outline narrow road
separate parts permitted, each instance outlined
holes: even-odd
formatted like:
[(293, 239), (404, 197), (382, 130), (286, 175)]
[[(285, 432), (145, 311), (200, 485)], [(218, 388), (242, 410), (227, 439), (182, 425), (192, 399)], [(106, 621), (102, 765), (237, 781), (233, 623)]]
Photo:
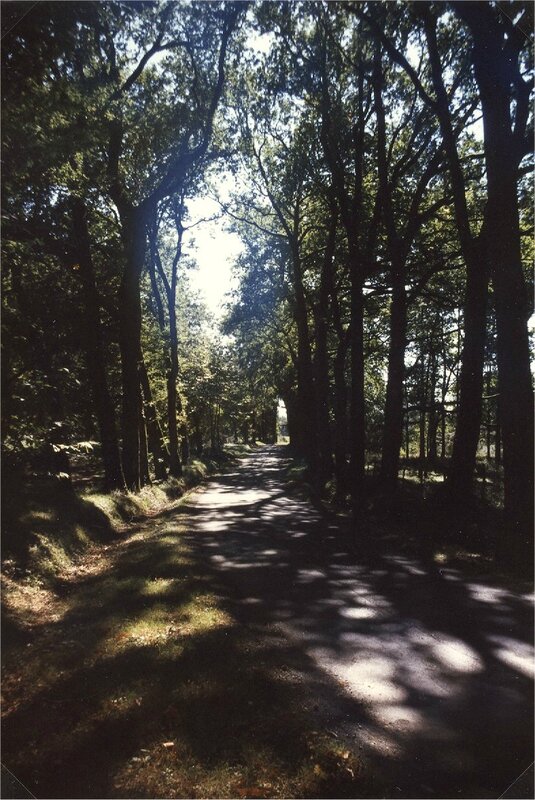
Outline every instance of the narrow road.
[(531, 797), (533, 682), (533, 596), (510, 585), (465, 577), (454, 569), (431, 567), (403, 554), (353, 555), (343, 523), (316, 510), (309, 502), (290, 493), (284, 481), (285, 448), (267, 447), (258, 450), (172, 508), (130, 529), (127, 536), (94, 551), (51, 593), (27, 594), (34, 622), (5, 654), (2, 752), (8, 797), (68, 798), (183, 797), (305, 797), (474, 798)]
[[(432, 570), (412, 558), (392, 554), (357, 564), (343, 544), (345, 532), (303, 500), (289, 497), (283, 484), (284, 448), (263, 448), (242, 461), (240, 468), (214, 479), (184, 510), (192, 516), (190, 542), (218, 580), (222, 598), (235, 618), (245, 623), (273, 627), (293, 645), (294, 663), (287, 665), (305, 680), (314, 680), (318, 696), (317, 712), (326, 726), (357, 747), (378, 768), (392, 776), (400, 796), (497, 797), (531, 764), (533, 749), (533, 596), (480, 580), (467, 580), (455, 569)], [(534, 790), (524, 783), (523, 793), (508, 796), (532, 796)]]

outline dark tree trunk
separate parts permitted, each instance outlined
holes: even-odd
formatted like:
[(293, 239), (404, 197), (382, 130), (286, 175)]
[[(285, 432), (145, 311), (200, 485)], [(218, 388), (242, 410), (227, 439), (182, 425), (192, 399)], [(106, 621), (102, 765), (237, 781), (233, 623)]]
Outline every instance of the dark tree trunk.
[[(446, 412), (446, 408), (444, 404), (444, 398), (441, 405), (440, 415), (441, 413), (441, 419), (440, 423), (441, 427), (441, 458), (442, 464), (443, 466), (446, 458), (446, 419), (447, 421)], [(444, 465), (442, 468), (444, 469)]]
[[(486, 316), (488, 292), (488, 266), (482, 257), (478, 269), (467, 269), (467, 280), (464, 309), (464, 341), (462, 351), (462, 364), (459, 383), (459, 401), (457, 419), (450, 467), (448, 485), (454, 496), (460, 499), (471, 492), (480, 432), (482, 413), (483, 373), (486, 332)], [(480, 240), (479, 251), (482, 244)]]
[(335, 442), (334, 446), (337, 493), (338, 500), (345, 499), (348, 489), (348, 464), (347, 460), (348, 446), (348, 393), (346, 381), (346, 368), (347, 346), (346, 336), (338, 340), (334, 364), (334, 389), (335, 393), (334, 404), (335, 428)]
[(502, 462), (501, 432), (500, 412), (498, 407), (496, 414), (496, 421), (495, 444), (495, 452), (494, 450), (495, 463), (498, 467)]
[(437, 435), (439, 420), (436, 398), (436, 375), (437, 369), (435, 352), (433, 348), (430, 353), (430, 379), (429, 402), (429, 413), (427, 437), (427, 459), (431, 468), (436, 468), (437, 460)]
[(423, 473), (423, 468), (425, 464), (426, 460), (426, 414), (424, 408), (420, 411), (419, 424), (419, 457), (420, 469)]
[(292, 273), (295, 303), (294, 308), (294, 314), (298, 335), (297, 374), (301, 436), (300, 435), (302, 452), (310, 469), (314, 481), (318, 479), (318, 441), (316, 425), (317, 416), (316, 393), (314, 382), (314, 373), (308, 321), (308, 314), (302, 276), (302, 267), (298, 250), (294, 246), (292, 254)]
[(492, 432), (493, 425), (492, 418), (492, 406), (490, 401), (491, 387), (491, 374), (489, 370), (486, 374), (486, 392), (487, 396), (486, 415), (486, 457), (490, 462), (491, 456)]
[(302, 453), (303, 444), (302, 441), (302, 430), (300, 425), (299, 406), (297, 396), (293, 393), (288, 392), (283, 395), (283, 400), (286, 408), (289, 443), (292, 450), (297, 453)]
[(364, 506), (365, 448), (364, 338), (364, 313), (363, 290), (365, 270), (369, 263), (366, 257), (372, 251), (374, 226), (370, 225), (366, 246), (363, 246), (363, 200), (365, 121), (365, 72), (363, 63), (359, 65), (357, 74), (358, 88), (356, 108), (356, 123), (353, 130), (353, 158), (354, 182), (351, 190), (346, 182), (346, 176), (339, 150), (339, 144), (332, 117), (326, 66), (327, 49), (324, 45), (323, 60), (321, 119), (321, 140), (332, 179), (334, 196), (338, 205), (348, 244), (350, 275), (350, 358), (351, 380), (349, 403), (350, 434), (349, 439), (349, 487), (354, 517), (357, 521)]
[(392, 300), (390, 310), (390, 340), (384, 426), (381, 467), (381, 480), (387, 485), (392, 485), (396, 482), (398, 474), (400, 453), (403, 435), (403, 392), (405, 369), (406, 334), (407, 326), (407, 302), (404, 275), (398, 272), (394, 274)]
[(169, 322), (169, 343), (167, 381), (167, 425), (169, 441), (169, 472), (174, 477), (180, 477), (182, 473), (182, 465), (180, 451), (178, 416), (182, 410), (177, 385), (179, 371), (178, 350), (178, 337), (176, 311), (176, 303), (178, 268), (182, 250), (183, 226), (182, 228), (183, 198), (174, 205), (175, 224), (177, 231), (177, 244), (170, 271), (168, 276), (161, 261), (158, 245), (158, 223), (154, 211), (149, 230), (151, 257), (150, 273), (152, 289), (155, 300), (160, 328), (164, 329), (164, 319), (163, 306), (156, 278), (157, 272), (162, 282), (165, 295)]
[(530, 83), (522, 78), (519, 54), (526, 44), (522, 31), (507, 25), (508, 19), (501, 16), (500, 9), (485, 3), (455, 3), (455, 11), (468, 23), (474, 40), (473, 59), (483, 112), (485, 158), (487, 171), (487, 193), (488, 249), (496, 312), (499, 403), (503, 442), (504, 482), (504, 506), (507, 534), (500, 543), (499, 554), (504, 561), (532, 565), (533, 533), (533, 402), (528, 329), (528, 302), (521, 257), (518, 203), (518, 167), (523, 154), (531, 150), (531, 142), (526, 136), (526, 125), (529, 113)]
[(437, 412), (436, 402), (432, 401), (430, 409), (427, 437), (427, 456), (429, 464), (431, 468), (436, 468), (437, 464), (437, 436), (440, 418)]
[(120, 458), (114, 407), (107, 383), (105, 354), (103, 346), (99, 299), (91, 253), (90, 239), (87, 220), (87, 210), (82, 200), (74, 198), (72, 203), (74, 235), (84, 295), (86, 360), (101, 443), (105, 477), (105, 490), (124, 489), (125, 485)]
[(148, 448), (147, 427), (145, 413), (141, 391), (139, 393), (139, 431), (140, 453), (140, 482), (142, 486), (151, 484), (148, 453)]
[(120, 208), (125, 258), (124, 269), (119, 294), (120, 298), (119, 309), (121, 365), (122, 377), (122, 455), (123, 471), (127, 488), (132, 491), (139, 491), (141, 484), (141, 450), (139, 416), (139, 409), (141, 404), (139, 370), (139, 358), (141, 350), (141, 322), (140, 279), (144, 261), (145, 249), (146, 223), (144, 214), (141, 209), (130, 206)]
[(182, 430), (181, 448), (181, 452), (182, 464), (187, 463), (190, 457), (190, 445), (189, 436), (187, 430)]
[(488, 290), (488, 268), (483, 257), (484, 233), (477, 240), (471, 233), (466, 197), (465, 182), (452, 121), (448, 96), (444, 83), (443, 74), (436, 34), (436, 21), (426, 5), (423, 13), (436, 101), (435, 109), (439, 122), (451, 180), (455, 218), (461, 249), (466, 266), (467, 281), (464, 308), (464, 339), (459, 387), (459, 404), (448, 486), (457, 503), (462, 502), (472, 491), (482, 412), (482, 401), (484, 350), (486, 335), (486, 310)]
[(177, 414), (181, 411), (180, 402), (177, 391), (178, 369), (178, 343), (175, 302), (169, 304), (170, 336), (170, 364), (167, 379), (168, 421), (170, 465), (170, 473), (175, 477), (180, 477), (182, 474), (182, 465), (180, 457)]
[(330, 382), (329, 373), (329, 359), (327, 345), (328, 327), (329, 291), (333, 282), (332, 273), (336, 233), (337, 215), (332, 211), (321, 275), (318, 304), (315, 308), (315, 331), (316, 347), (314, 363), (317, 403), (317, 423), (319, 450), (319, 472), (320, 484), (324, 485), (331, 475), (333, 466), (329, 409)]
[(156, 411), (149, 379), (143, 357), (140, 360), (140, 374), (141, 384), (145, 406), (145, 413), (147, 428), (148, 443), (149, 449), (153, 456), (155, 476), (157, 480), (164, 480), (167, 476), (166, 466), (169, 462), (169, 457)]
[[(493, 228), (491, 244), (497, 327), (498, 391), (503, 444), (504, 484), (504, 508), (511, 535), (510, 541), (504, 545), (514, 559), (522, 560), (530, 556), (533, 518), (533, 403), (530, 366), (530, 356), (526, 314), (527, 298), (521, 266), (518, 215), (516, 203), (516, 187), (510, 186), (508, 192), (504, 190), (505, 178), (500, 184), (498, 195), (491, 200), (497, 204), (488, 227)], [(494, 190), (489, 173), (489, 205)]]
[[(403, 436), (403, 389), (405, 373), (405, 356), (407, 332), (407, 295), (405, 287), (408, 255), (415, 237), (422, 223), (423, 218), (419, 210), (428, 183), (439, 168), (440, 160), (437, 152), (430, 158), (411, 193), (406, 222), (402, 227), (394, 209), (394, 194), (399, 177), (394, 181), (389, 174), (389, 160), (387, 152), (386, 116), (383, 99), (384, 85), (381, 47), (378, 41), (375, 46), (373, 76), (374, 102), (377, 121), (377, 155), (379, 187), (386, 234), (387, 250), (391, 268), (392, 290), (392, 300), (390, 308), (390, 338), (381, 466), (381, 481), (391, 490), (397, 482), (400, 454)], [(378, 22), (382, 21), (382, 11), (378, 8)]]
[(363, 282), (358, 264), (353, 266), (351, 285), (350, 354), (351, 374), (350, 407), (351, 430), (350, 439), (350, 489), (353, 509), (357, 515), (362, 508), (364, 499), (365, 451), (365, 436), (364, 345), (364, 321)]

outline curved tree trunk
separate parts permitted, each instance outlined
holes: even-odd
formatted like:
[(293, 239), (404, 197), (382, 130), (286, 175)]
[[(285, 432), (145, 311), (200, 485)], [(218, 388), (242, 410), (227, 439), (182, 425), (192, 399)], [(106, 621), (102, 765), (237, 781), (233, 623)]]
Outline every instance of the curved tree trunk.
[(467, 279), (464, 308), (464, 339), (462, 351), (459, 387), (459, 404), (448, 481), (448, 485), (454, 496), (459, 499), (470, 493), (473, 483), (476, 454), (479, 440), (482, 414), (483, 375), (486, 335), (486, 316), (488, 297), (489, 272), (487, 263), (481, 258), (478, 269), (467, 270)]

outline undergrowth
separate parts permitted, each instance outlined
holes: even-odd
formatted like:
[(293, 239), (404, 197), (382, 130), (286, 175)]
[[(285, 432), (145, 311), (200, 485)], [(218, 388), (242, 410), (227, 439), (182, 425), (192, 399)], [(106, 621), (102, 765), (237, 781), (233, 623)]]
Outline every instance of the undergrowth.
[(23, 579), (35, 584), (50, 586), (65, 576), (88, 550), (115, 541), (129, 531), (132, 525), (160, 513), (179, 501), (186, 492), (202, 482), (207, 477), (243, 453), (238, 449), (230, 448), (229, 452), (209, 454), (206, 458), (193, 458), (185, 465), (182, 478), (173, 478), (144, 487), (138, 494), (119, 492), (105, 493), (90, 489), (74, 488), (73, 484), (53, 476), (28, 476), (9, 474), (3, 476), (2, 543), (3, 575), (9, 581)]

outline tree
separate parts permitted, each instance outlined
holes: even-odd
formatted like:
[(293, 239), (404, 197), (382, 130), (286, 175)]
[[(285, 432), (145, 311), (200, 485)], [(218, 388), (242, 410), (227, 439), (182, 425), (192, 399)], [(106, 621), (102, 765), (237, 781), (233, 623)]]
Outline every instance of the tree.
[(495, 297), (500, 405), (504, 454), (505, 514), (509, 536), (501, 543), (500, 550), (505, 558), (523, 562), (531, 559), (532, 546), (533, 494), (533, 401), (527, 321), (529, 313), (521, 253), (518, 194), (519, 167), (523, 157), (531, 151), (532, 129), (528, 129), (529, 100), (533, 82), (523, 77), (524, 60), (530, 58), (530, 47), (532, 6), (522, 3), (513, 3), (508, 11), (513, 13), (513, 23), (509, 13), (490, 3), (452, 3), (455, 13), (468, 25), (473, 41), (472, 59), (483, 112), (485, 161), (487, 170), (487, 203), (486, 210), (488, 254)]

